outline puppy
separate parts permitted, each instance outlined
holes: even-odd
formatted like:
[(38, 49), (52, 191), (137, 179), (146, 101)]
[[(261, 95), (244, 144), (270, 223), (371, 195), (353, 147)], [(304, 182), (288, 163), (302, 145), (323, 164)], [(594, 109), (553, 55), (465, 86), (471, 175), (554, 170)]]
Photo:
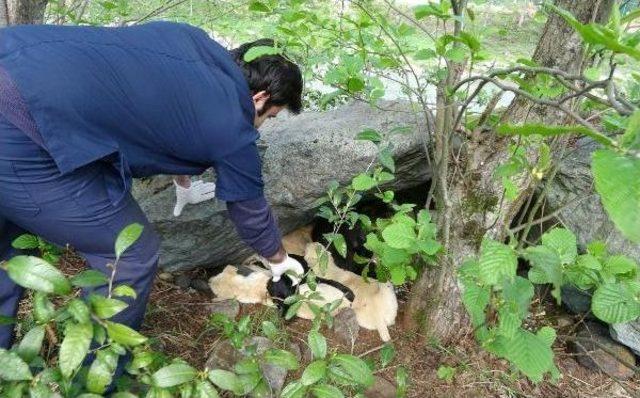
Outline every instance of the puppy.
[[(312, 303), (321, 307), (326, 304), (341, 300), (340, 305), (331, 313), (334, 315), (342, 309), (350, 307), (354, 299), (354, 293), (345, 286), (335, 281), (321, 278), (316, 278), (316, 287), (315, 292), (319, 293), (321, 297), (308, 300)], [(284, 299), (297, 293), (306, 296), (312, 293), (312, 291), (308, 284), (303, 281), (296, 292), (296, 287), (289, 278), (281, 278), (278, 282), (268, 281), (266, 289), (283, 316), (288, 311), (289, 305), (285, 304)], [(315, 315), (306, 302), (301, 305), (295, 315), (304, 319), (314, 319)], [(298, 260), (303, 267), (306, 275), (309, 269), (308, 265), (304, 257), (289, 252), (289, 256)]]
[(270, 297), (266, 288), (267, 284), (271, 279), (271, 273), (267, 270), (254, 265), (247, 266), (243, 265), (237, 267), (228, 264), (221, 273), (209, 279), (209, 285), (218, 300), (231, 299), (235, 299), (241, 303), (250, 304), (274, 305)]
[(305, 259), (310, 268), (320, 277), (340, 283), (350, 289), (354, 294), (354, 299), (351, 306), (356, 314), (359, 325), (370, 330), (377, 330), (382, 340), (386, 342), (390, 340), (388, 326), (393, 325), (397, 315), (398, 305), (396, 296), (393, 287), (390, 283), (381, 283), (372, 279), (367, 281), (359, 275), (342, 269), (336, 266), (330, 253), (325, 252), (327, 256), (327, 263), (326, 270), (322, 270), (319, 261), (320, 254), (326, 249), (318, 243), (312, 243), (306, 246)]
[[(277, 282), (273, 282), (271, 272), (255, 264), (251, 265), (226, 266), (222, 272), (209, 280), (209, 285), (218, 300), (235, 299), (244, 304), (261, 304), (269, 306), (277, 305), (283, 316), (290, 306), (283, 304), (286, 298), (296, 293), (297, 288), (289, 277), (283, 277)], [(322, 297), (309, 300), (320, 307), (338, 300), (342, 300), (339, 306), (334, 310), (333, 314), (337, 313), (340, 309), (349, 307), (354, 299), (354, 295), (352, 291), (337, 282), (318, 278), (316, 290)], [(313, 319), (315, 316), (306, 302), (296, 311), (296, 316), (305, 319)], [(311, 292), (310, 287), (303, 281), (299, 287), (298, 294), (307, 294)], [(301, 262), (306, 273), (309, 269), (303, 257), (289, 254)]]

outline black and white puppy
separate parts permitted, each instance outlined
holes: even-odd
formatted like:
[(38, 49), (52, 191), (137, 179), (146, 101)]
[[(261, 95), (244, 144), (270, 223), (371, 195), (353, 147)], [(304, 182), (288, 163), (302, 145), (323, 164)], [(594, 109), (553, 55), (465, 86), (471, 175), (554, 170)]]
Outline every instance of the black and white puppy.
[[(272, 281), (271, 272), (257, 265), (253, 264), (236, 266), (230, 265), (226, 266), (222, 272), (210, 278), (209, 285), (218, 300), (235, 299), (241, 303), (250, 304), (261, 304), (271, 306), (276, 305), (284, 316), (290, 306), (283, 303), (286, 298), (297, 293), (304, 295), (310, 293), (311, 289), (303, 278), (299, 286), (293, 284), (292, 278), (284, 277), (277, 282)], [(316, 278), (316, 291), (322, 296), (309, 301), (319, 306), (342, 299), (341, 304), (335, 309), (334, 314), (344, 307), (350, 307), (355, 295), (350, 289), (336, 281), (320, 278)], [(314, 319), (314, 314), (305, 302), (296, 312), (297, 316), (306, 319)], [(304, 257), (291, 254), (290, 255), (302, 264), (306, 274), (309, 269)]]

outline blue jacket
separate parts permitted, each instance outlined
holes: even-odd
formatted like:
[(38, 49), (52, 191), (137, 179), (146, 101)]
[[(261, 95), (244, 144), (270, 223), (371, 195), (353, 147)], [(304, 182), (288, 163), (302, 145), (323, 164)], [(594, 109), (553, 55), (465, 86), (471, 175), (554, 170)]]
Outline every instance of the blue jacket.
[(124, 191), (129, 188), (131, 176), (142, 177), (157, 174), (199, 174), (212, 165), (217, 173), (217, 196), (224, 201), (240, 201), (262, 197), (263, 186), (260, 160), (256, 146), (257, 132), (253, 125), (255, 111), (245, 78), (227, 51), (200, 29), (184, 24), (154, 22), (138, 26), (117, 28), (65, 26), (18, 26), (0, 30), (0, 64), (15, 82), (35, 121), (45, 147), (62, 173), (68, 173), (84, 165), (99, 160), (112, 162), (121, 173)]

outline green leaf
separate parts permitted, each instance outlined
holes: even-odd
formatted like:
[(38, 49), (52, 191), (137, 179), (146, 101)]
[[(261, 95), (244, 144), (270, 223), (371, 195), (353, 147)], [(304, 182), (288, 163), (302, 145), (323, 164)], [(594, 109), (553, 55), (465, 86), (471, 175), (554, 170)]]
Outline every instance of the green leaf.
[(415, 52), (414, 56), (412, 57), (416, 60), (428, 60), (436, 57), (437, 56), (436, 52), (433, 49), (427, 48), (423, 49), (421, 49)]
[(218, 398), (219, 396), (218, 392), (210, 382), (205, 380), (202, 380), (196, 384), (194, 393), (193, 398)]
[(331, 385), (325, 384), (320, 384), (312, 387), (311, 390), (312, 393), (315, 398), (344, 398), (344, 394), (336, 387)]
[(621, 139), (621, 145), (626, 148), (637, 150), (640, 149), (640, 111), (635, 111), (631, 117), (629, 117), (627, 126), (624, 134)]
[(596, 189), (607, 213), (616, 226), (627, 239), (640, 244), (640, 159), (635, 159), (631, 157), (618, 154), (610, 150), (602, 149), (594, 152), (592, 159), (592, 171), (594, 176)]
[(278, 330), (274, 323), (270, 321), (263, 321), (261, 326), (263, 335), (268, 338), (272, 340), (274, 340), (279, 334)]
[(283, 50), (280, 48), (268, 46), (254, 46), (249, 49), (245, 54), (243, 58), (247, 63), (264, 56), (275, 55), (282, 54)]
[(395, 164), (393, 156), (391, 151), (390, 148), (385, 148), (380, 151), (378, 155), (379, 157), (380, 163), (393, 173), (395, 172)]
[(374, 143), (378, 143), (381, 142), (382, 138), (381, 134), (375, 130), (371, 129), (366, 129), (357, 134), (356, 139), (357, 140), (370, 141)]
[(93, 328), (91, 323), (82, 323), (68, 322), (65, 328), (64, 339), (60, 347), (59, 360), (60, 371), (65, 378), (70, 378), (81, 365), (89, 350), (91, 341), (93, 337)]
[(626, 256), (622, 255), (615, 256), (611, 256), (605, 264), (603, 270), (608, 273), (614, 275), (628, 275), (630, 278), (635, 276), (638, 272), (638, 266), (634, 260)]
[(389, 269), (392, 283), (397, 286), (404, 284), (406, 280), (407, 276), (405, 268), (403, 265), (397, 265)]
[(300, 382), (305, 386), (309, 386), (314, 384), (324, 378), (325, 378), (327, 370), (327, 362), (323, 360), (316, 360), (308, 365), (304, 371), (301, 377)]
[(125, 325), (109, 321), (105, 321), (107, 331), (109, 338), (118, 343), (128, 347), (131, 347), (139, 345), (147, 341), (147, 338), (129, 327)]
[(406, 249), (410, 247), (415, 243), (416, 237), (416, 233), (413, 227), (405, 223), (393, 223), (386, 227), (382, 232), (382, 236), (386, 244), (395, 249)]
[(29, 363), (38, 356), (42, 347), (45, 331), (44, 326), (36, 326), (27, 332), (21, 341), (16, 350), (17, 354), (26, 362)]
[(134, 301), (137, 297), (137, 294), (134, 289), (129, 286), (125, 285), (119, 285), (113, 289), (112, 294), (113, 296), (124, 297), (130, 297), (134, 299)]
[(437, 373), (437, 377), (442, 380), (449, 381), (453, 380), (453, 376), (454, 377), (456, 372), (456, 368), (444, 365), (442, 365), (438, 368)]
[(463, 47), (457, 46), (455, 46), (451, 48), (445, 53), (445, 57), (452, 61), (457, 63), (461, 63), (464, 62), (467, 56), (467, 53)]
[[(270, 7), (262, 1), (252, 0), (249, 5), (249, 9), (250, 11), (261, 12), (270, 12), (272, 11)], [(245, 60), (245, 62), (251, 62), (246, 60)]]
[(55, 309), (53, 303), (48, 299), (47, 295), (41, 292), (36, 291), (34, 295), (33, 304), (34, 305), (33, 309), (34, 317), (38, 323), (45, 323), (52, 319), (55, 315)]
[(633, 293), (633, 291), (626, 284), (620, 283), (606, 283), (597, 288), (593, 295), (591, 307), (593, 314), (600, 319), (610, 324), (627, 322), (632, 321), (640, 317), (640, 303)]
[(334, 376), (338, 376), (353, 384), (368, 387), (372, 386), (374, 382), (374, 378), (371, 370), (363, 360), (354, 356), (346, 354), (337, 354), (332, 359), (329, 365), (329, 370)]
[(407, 370), (403, 365), (397, 368), (395, 376), (397, 388), (396, 393), (396, 397), (400, 398), (404, 398), (407, 393), (409, 381), (409, 375)]
[(175, 386), (192, 381), (197, 376), (197, 370), (187, 364), (179, 363), (175, 363), (164, 367), (155, 372), (151, 377), (152, 383), (155, 387), (166, 388)]
[(532, 284), (528, 279), (517, 276), (512, 280), (505, 280), (505, 281), (502, 287), (502, 296), (504, 300), (504, 306), (508, 308), (509, 311), (518, 315), (522, 319), (527, 316), (534, 293), (534, 288)]
[(22, 234), (12, 241), (12, 246), (16, 249), (24, 250), (33, 249), (37, 249), (39, 246), (39, 241), (37, 237), (33, 235), (29, 234)]
[(543, 245), (552, 249), (558, 254), (562, 264), (571, 264), (575, 262), (577, 254), (577, 240), (575, 235), (569, 230), (562, 228), (555, 228), (543, 234), (542, 239)]
[(332, 239), (332, 243), (336, 249), (339, 254), (344, 258), (346, 258), (347, 252), (347, 245), (345, 239), (343, 235), (339, 233), (334, 234), (334, 239)]
[(497, 128), (497, 133), (501, 135), (515, 135), (528, 136), (537, 134), (545, 137), (569, 134), (575, 133), (587, 136), (602, 144), (609, 145), (610, 141), (606, 139), (602, 136), (595, 133), (589, 129), (583, 126), (552, 126), (543, 124), (533, 123), (532, 124), (516, 125), (505, 124), (501, 125)]
[(103, 394), (108, 386), (111, 384), (114, 372), (115, 372), (118, 360), (118, 356), (114, 351), (109, 348), (97, 350), (96, 356), (89, 369), (86, 381), (86, 387), (90, 392), (98, 394)]
[(46, 293), (54, 293), (62, 295), (68, 294), (71, 290), (71, 286), (69, 282), (61, 272), (49, 263), (37, 257), (29, 256), (17, 256), (10, 259), (7, 263), (7, 272), (9, 276), (14, 282), (23, 287)]
[(285, 315), (285, 319), (288, 320), (292, 319), (297, 313), (297, 312), (300, 308), (304, 302), (302, 301), (298, 301), (294, 303), (288, 308), (288, 309)]
[(115, 244), (115, 250), (116, 258), (118, 258), (132, 245), (138, 240), (142, 233), (144, 228), (141, 224), (137, 223), (133, 223), (125, 227), (118, 235)]
[(238, 395), (243, 394), (244, 390), (243, 386), (240, 380), (237, 375), (232, 372), (220, 369), (215, 369), (208, 372), (210, 373), (208, 375), (210, 381), (215, 385), (221, 389), (231, 391)]
[(629, 55), (636, 59), (640, 59), (640, 51), (635, 48), (627, 46), (621, 43), (616, 32), (606, 27), (596, 23), (582, 24), (569, 12), (558, 7), (548, 2), (546, 6), (551, 9), (563, 18), (570, 25), (575, 29), (586, 43), (597, 45), (601, 45), (616, 53), (621, 53)]
[(374, 187), (376, 184), (375, 180), (369, 175), (363, 173), (355, 177), (352, 181), (352, 186), (354, 190), (361, 191), (366, 191)]
[(521, 329), (516, 333), (512, 339), (508, 340), (506, 344), (509, 348), (506, 352), (506, 358), (510, 360), (515, 366), (534, 382), (538, 382), (542, 381), (545, 373), (550, 372), (555, 368), (553, 361), (553, 352), (548, 344), (548, 335), (544, 332), (542, 336), (535, 335), (530, 332)]
[(16, 319), (13, 317), (8, 316), (4, 315), (0, 315), (0, 326), (3, 326), (12, 325), (16, 323)]
[(108, 298), (95, 294), (91, 294), (88, 299), (89, 302), (93, 311), (99, 318), (104, 319), (108, 319), (112, 317), (122, 311), (129, 306), (126, 303), (120, 300)]
[[(548, 245), (540, 246), (528, 247), (523, 256), (533, 265), (529, 272), (529, 279), (536, 284), (552, 283), (553, 287), (552, 295), (556, 298), (559, 305), (561, 301), (561, 287), (563, 283), (563, 271), (561, 263), (561, 258), (558, 254), (558, 252)], [(575, 260), (575, 252), (573, 255)]]
[(109, 281), (105, 274), (99, 271), (95, 270), (85, 270), (74, 276), (70, 280), (72, 285), (78, 287), (86, 288), (87, 287), (94, 287), (106, 285)]
[(298, 361), (295, 355), (291, 352), (279, 349), (268, 349), (264, 354), (264, 360), (269, 363), (283, 368), (289, 370), (296, 370), (299, 366)]
[(363, 79), (359, 77), (352, 77), (347, 80), (347, 90), (352, 93), (358, 92), (362, 91), (365, 87), (365, 83)]
[(485, 323), (485, 309), (489, 303), (491, 291), (489, 287), (479, 286), (476, 283), (473, 282), (469, 283), (465, 283), (464, 289), (462, 293), (462, 300), (464, 305), (471, 317), (472, 324), (477, 327)]
[(281, 393), (280, 398), (305, 398), (306, 387), (298, 381), (294, 381), (285, 386)]
[(0, 365), (0, 379), (7, 381), (17, 381), (30, 380), (32, 379), (32, 375), (27, 364), (14, 352), (10, 352), (0, 347)]
[(315, 330), (311, 330), (308, 335), (308, 341), (309, 347), (315, 359), (325, 359), (327, 352), (327, 343), (325, 337), (319, 332)]
[(513, 249), (497, 241), (485, 239), (482, 243), (481, 254), (479, 261), (479, 277), (485, 284), (492, 285), (496, 285), (506, 278), (510, 279), (515, 278), (517, 266), (517, 258)]
[(426, 4), (419, 5), (413, 8), (415, 18), (419, 20), (429, 16), (433, 16), (442, 19), (447, 19), (451, 16), (436, 4), (430, 3)]
[(390, 343), (386, 343), (380, 351), (380, 360), (381, 366), (382, 368), (386, 368), (393, 360), (396, 354), (394, 346)]

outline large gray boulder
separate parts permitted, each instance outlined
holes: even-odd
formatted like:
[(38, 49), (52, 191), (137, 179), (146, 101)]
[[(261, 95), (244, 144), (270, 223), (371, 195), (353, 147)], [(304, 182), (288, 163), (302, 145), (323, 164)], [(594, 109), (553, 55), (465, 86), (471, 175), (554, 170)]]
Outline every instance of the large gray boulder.
[[(396, 126), (410, 126), (414, 133), (393, 136), (396, 179), (389, 185), (397, 190), (411, 188), (424, 183), (431, 177), (425, 154), (426, 137), (418, 131), (415, 115), (407, 103), (389, 102), (380, 105), (387, 110), (383, 111), (362, 103), (354, 103), (326, 112), (310, 112), (286, 119), (269, 121), (261, 131), (261, 147), (266, 195), (274, 210), (282, 230), (286, 233), (309, 222), (314, 216), (313, 202), (325, 193), (328, 184), (332, 179), (346, 184), (352, 177), (365, 170), (377, 153), (375, 146), (371, 143), (354, 140), (355, 135), (365, 128), (387, 131)], [(246, 258), (252, 252), (240, 240), (227, 216), (225, 203), (216, 200), (187, 207), (179, 218), (173, 217), (174, 191), (170, 176), (159, 176), (136, 181), (132, 192), (162, 238), (161, 266), (169, 271), (186, 270), (198, 267), (216, 267)], [(204, 179), (211, 180), (216, 177), (208, 173)]]
[(599, 196), (594, 191), (592, 174), (590, 168), (591, 154), (599, 146), (589, 139), (584, 138), (577, 141), (569, 151), (565, 159), (562, 163), (547, 195), (547, 203), (551, 209), (558, 208), (569, 203), (558, 215), (560, 221), (577, 235), (579, 245), (583, 246), (594, 240), (601, 240), (606, 242), (611, 253), (619, 253), (624, 254), (640, 262), (640, 245), (624, 238), (609, 219), (601, 204)]
[[(640, 264), (640, 245), (624, 238), (609, 219), (601, 204), (599, 196), (595, 192), (593, 186), (593, 178), (590, 170), (591, 154), (599, 146), (587, 138), (578, 140), (560, 167), (556, 178), (553, 182), (547, 196), (547, 202), (550, 208), (560, 208), (567, 203), (571, 203), (561, 211), (558, 217), (563, 224), (577, 235), (578, 243), (583, 246), (594, 240), (601, 240), (606, 242), (611, 253), (627, 255)], [(610, 326), (612, 337), (619, 342), (633, 349), (635, 353), (640, 355), (640, 319), (626, 324), (615, 324)], [(584, 307), (585, 295), (575, 295), (565, 294), (563, 290), (563, 301), (567, 301), (570, 308)]]

